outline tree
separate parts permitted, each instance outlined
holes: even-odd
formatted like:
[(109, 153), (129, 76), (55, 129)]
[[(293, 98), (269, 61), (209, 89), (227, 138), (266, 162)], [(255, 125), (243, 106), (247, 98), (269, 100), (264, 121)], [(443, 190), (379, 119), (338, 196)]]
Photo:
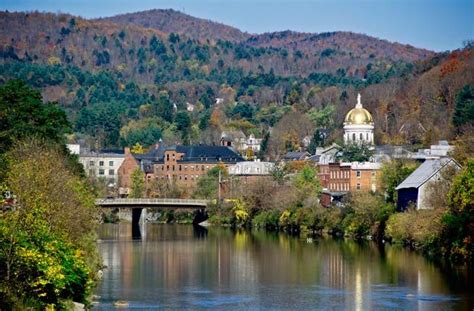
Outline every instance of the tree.
[[(6, 84), (0, 87), (0, 182), (7, 171), (7, 163), (3, 155), (12, 147), (14, 141), (23, 139), (32, 136), (54, 142), (64, 144), (65, 141), (64, 134), (70, 131), (70, 124), (63, 110), (54, 103), (48, 102), (43, 104), (41, 93), (27, 86), (26, 83), (20, 80), (9, 80)], [(64, 154), (66, 154), (66, 148), (64, 148)]]
[(382, 167), (382, 172), (381, 179), (382, 183), (381, 185), (386, 197), (386, 201), (389, 203), (397, 203), (397, 191), (394, 189), (415, 170), (419, 166), (416, 162), (399, 159), (394, 159), (389, 162), (385, 163)]
[[(16, 302), (34, 304), (35, 308), (45, 309), (48, 304), (61, 308), (61, 300), (71, 300), (85, 302), (93, 287), (94, 272), (99, 264), (95, 246), (94, 233), (97, 224), (98, 214), (93, 195), (87, 185), (68, 169), (67, 159), (60, 148), (49, 143), (32, 140), (16, 143), (6, 155), (9, 165), (9, 169), (6, 180), (6, 187), (16, 195), (16, 202), (13, 210), (3, 213), (0, 222), (0, 307), (11, 310)], [(19, 305), (20, 310), (27, 307)]]
[(314, 197), (318, 196), (322, 189), (319, 183), (319, 179), (317, 177), (317, 169), (309, 165), (305, 165), (295, 176), (293, 180), (293, 184), (298, 190), (304, 198)]
[(159, 97), (155, 104), (155, 108), (156, 114), (164, 120), (171, 123), (173, 120), (173, 105), (169, 97), (169, 96), (168, 92), (164, 91), (159, 92)]
[(9, 150), (15, 140), (20, 140), (27, 137), (34, 136), (56, 142), (64, 142), (64, 134), (70, 131), (70, 125), (64, 112), (56, 103), (47, 102), (43, 104), (41, 93), (31, 88), (24, 82), (20, 80), (9, 80), (6, 84), (0, 87), (0, 154)]
[(346, 143), (341, 149), (337, 156), (338, 159), (347, 162), (364, 162), (369, 161), (373, 154), (373, 150), (367, 144), (363, 143)]
[(142, 145), (141, 144), (137, 142), (132, 148), (131, 151), (131, 153), (136, 154), (144, 154), (145, 152)]
[(466, 124), (474, 125), (474, 89), (469, 85), (465, 85), (459, 92), (456, 97), (455, 104), (455, 109), (453, 115), (453, 125), (458, 128)]
[(131, 178), (132, 183), (129, 197), (132, 198), (141, 198), (144, 196), (145, 190), (145, 178), (144, 174), (140, 168), (136, 168), (133, 172)]

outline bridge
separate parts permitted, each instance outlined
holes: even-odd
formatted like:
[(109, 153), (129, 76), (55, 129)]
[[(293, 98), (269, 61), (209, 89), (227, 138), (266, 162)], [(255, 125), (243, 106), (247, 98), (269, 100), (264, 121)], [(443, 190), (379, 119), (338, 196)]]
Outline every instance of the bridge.
[(113, 198), (107, 199), (97, 199), (95, 202), (96, 205), (102, 208), (119, 209), (131, 211), (132, 233), (133, 235), (133, 229), (137, 229), (141, 218), (142, 222), (146, 217), (146, 212), (142, 213), (142, 210), (148, 208), (177, 209), (195, 209), (193, 223), (197, 224), (207, 219), (207, 214), (204, 210), (211, 201), (209, 200), (187, 199), (181, 199), (161, 198), (157, 199), (151, 198)]
[(205, 208), (210, 202), (209, 200), (187, 199), (178, 199), (160, 198), (156, 199), (152, 198), (151, 199), (145, 198), (116, 198), (112, 199), (100, 199), (96, 200), (96, 205), (105, 208), (131, 208), (135, 209), (144, 208), (184, 208), (201, 209)]

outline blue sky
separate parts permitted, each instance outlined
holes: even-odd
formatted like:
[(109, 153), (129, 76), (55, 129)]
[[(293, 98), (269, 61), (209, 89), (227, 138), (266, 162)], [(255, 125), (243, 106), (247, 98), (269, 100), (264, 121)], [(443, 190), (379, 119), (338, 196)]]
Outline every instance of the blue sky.
[(209, 19), (229, 25), (251, 33), (259, 33), (291, 29), (304, 32), (351, 31), (366, 34), (380, 38), (438, 51), (450, 50), (462, 47), (463, 41), (474, 39), (474, 0), (313, 0), (162, 0), (139, 0), (135, 1), (119, 0), (65, 0), (61, 1), (47, 0), (0, 0), (0, 9), (12, 11), (30, 11), (34, 10), (54, 12), (65, 12), (90, 18), (157, 8), (172, 8), (197, 17)]

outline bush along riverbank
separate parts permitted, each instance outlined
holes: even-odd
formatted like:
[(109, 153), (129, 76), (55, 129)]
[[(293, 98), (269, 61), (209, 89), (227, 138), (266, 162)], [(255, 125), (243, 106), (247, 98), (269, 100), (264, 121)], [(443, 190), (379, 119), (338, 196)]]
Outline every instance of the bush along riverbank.
[(270, 180), (253, 184), (241, 193), (239, 199), (227, 200), (220, 207), (214, 206), (208, 209), (210, 224), (263, 229), (274, 231), (284, 231), (289, 233), (342, 235), (356, 239), (373, 239), (377, 241), (388, 241), (418, 250), (433, 258), (446, 258), (455, 263), (469, 263), (473, 261), (474, 244), (474, 160), (467, 161), (462, 171), (446, 173), (437, 183), (430, 185), (431, 199), (435, 201), (433, 210), (417, 210), (411, 208), (404, 212), (397, 212), (395, 204), (396, 196), (392, 194), (392, 201), (378, 193), (354, 193), (346, 198), (339, 206), (324, 208), (309, 194), (318, 192), (319, 186), (307, 184), (312, 179), (302, 171), (293, 177), (293, 182), (280, 184)]

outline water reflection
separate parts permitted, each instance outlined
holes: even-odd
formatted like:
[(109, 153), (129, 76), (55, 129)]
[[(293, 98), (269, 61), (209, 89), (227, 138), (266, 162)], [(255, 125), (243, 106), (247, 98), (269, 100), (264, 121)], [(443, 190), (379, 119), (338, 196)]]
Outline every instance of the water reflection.
[(217, 309), (312, 309), (321, 308), (359, 310), (394, 308), (426, 310), (435, 308), (450, 309), (469, 308), (474, 291), (467, 286), (457, 287), (451, 285), (469, 281), (465, 271), (445, 273), (422, 257), (412, 252), (392, 247), (380, 247), (373, 243), (357, 243), (350, 241), (323, 239), (316, 240), (312, 243), (282, 234), (274, 234), (262, 232), (234, 231), (223, 228), (206, 228), (181, 225), (148, 225), (142, 228), (147, 239), (138, 241), (132, 239), (131, 225), (102, 225), (100, 232), (100, 250), (107, 268), (96, 292), (102, 298), (96, 309), (106, 309), (119, 299), (130, 301), (130, 308), (198, 309), (211, 307)]

